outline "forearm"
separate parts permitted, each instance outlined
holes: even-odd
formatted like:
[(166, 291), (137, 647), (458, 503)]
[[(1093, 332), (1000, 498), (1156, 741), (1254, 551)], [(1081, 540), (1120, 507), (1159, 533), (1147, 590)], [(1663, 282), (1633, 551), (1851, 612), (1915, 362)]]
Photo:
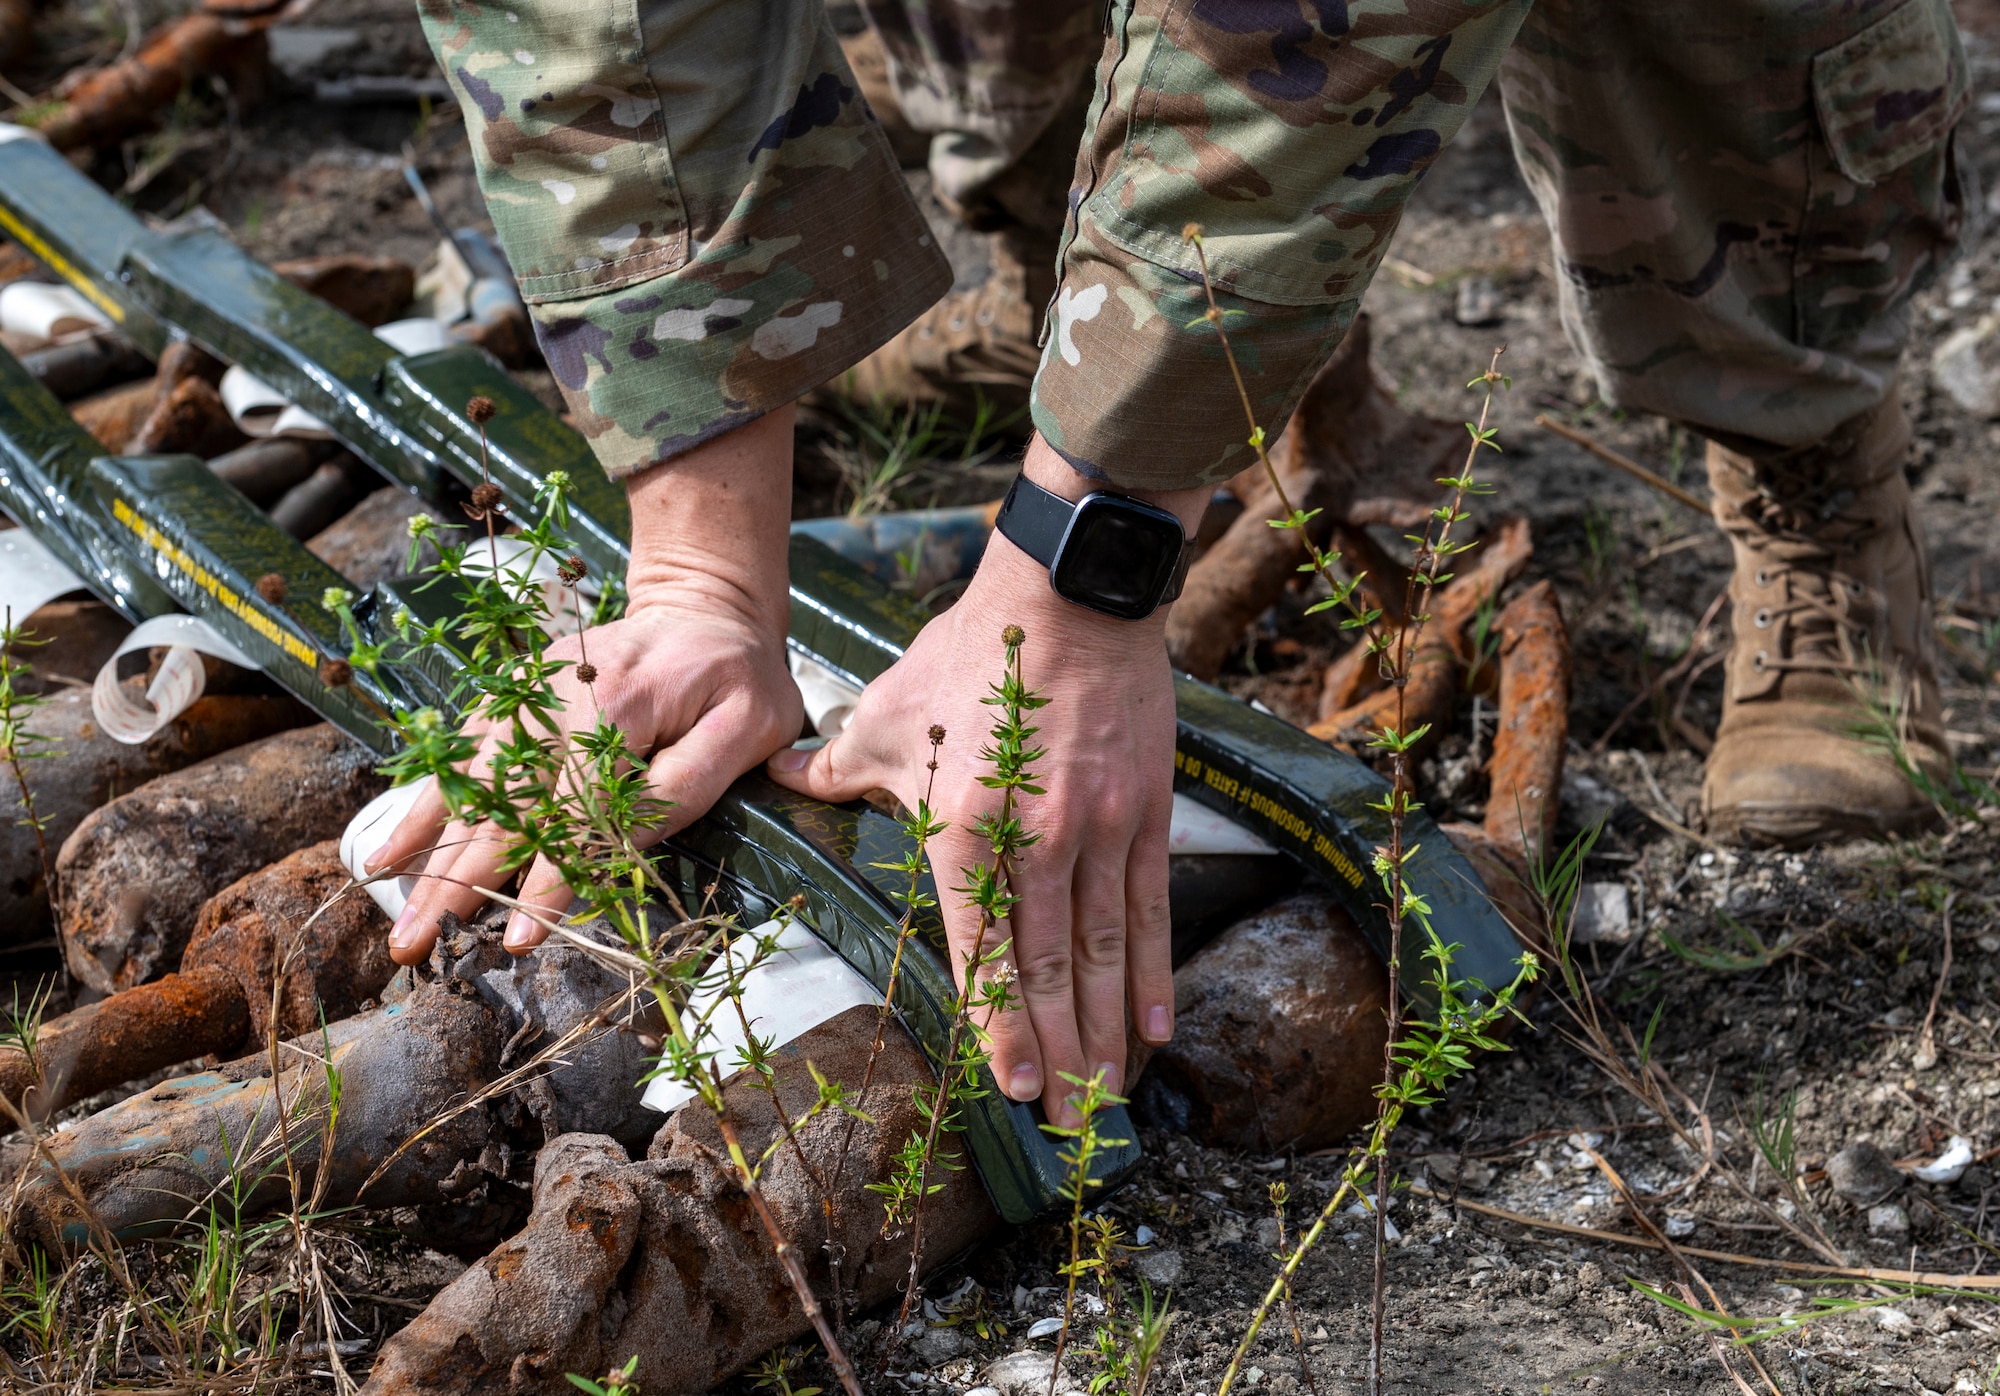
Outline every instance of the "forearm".
[(682, 454), (670, 464), (636, 474), (627, 480), (632, 520), (632, 548), (627, 580), (630, 613), (656, 605), (685, 605), (691, 600), (726, 609), (765, 633), (783, 635), (789, 614), (787, 555), (795, 410), (788, 404)]

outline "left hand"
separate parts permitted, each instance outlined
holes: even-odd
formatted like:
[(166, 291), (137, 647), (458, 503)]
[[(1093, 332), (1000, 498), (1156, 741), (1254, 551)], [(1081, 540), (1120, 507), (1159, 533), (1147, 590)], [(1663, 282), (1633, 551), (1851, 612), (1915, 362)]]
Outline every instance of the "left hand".
[[(923, 630), (898, 663), (870, 684), (841, 734), (816, 752), (783, 749), (769, 763), (772, 779), (804, 794), (838, 803), (884, 787), (913, 810), (924, 797), (949, 829), (929, 845), (954, 974), (961, 983), (967, 956), (1012, 940), (1003, 962), (1018, 972), (1019, 1008), (986, 1023), (995, 1080), (1014, 1101), (1041, 1099), (1050, 1120), (1075, 1122), (1068, 1075), (1086, 1080), (1101, 1072), (1108, 1090), (1119, 1091), (1125, 1075), (1127, 1004), (1140, 1037), (1155, 1045), (1171, 1037), (1174, 1005), (1167, 889), (1175, 718), (1172, 677), (1164, 642), (1166, 610), (1138, 622), (1113, 620), (1055, 596), (1046, 569), (996, 534), (963, 598)], [(980, 913), (965, 906), (963, 869), (991, 862), (990, 846), (975, 831), (976, 820), (998, 808), (999, 794), (978, 783), (989, 767), (978, 757), (998, 714), (983, 700), (1004, 671), (1003, 629), (1022, 626), (1024, 681), (1049, 701), (1029, 717), (1045, 755), (1031, 766), (1046, 794), (1021, 796), (1019, 818), (1036, 840), (1018, 855), (1012, 872), (1019, 901), (1010, 919), (982, 936)], [(1024, 467), (1038, 483), (1076, 499), (1088, 484), (1037, 439)], [(1163, 499), (1191, 529), (1209, 492), (1196, 491)], [(927, 730), (934, 724), (946, 729), (933, 787)]]

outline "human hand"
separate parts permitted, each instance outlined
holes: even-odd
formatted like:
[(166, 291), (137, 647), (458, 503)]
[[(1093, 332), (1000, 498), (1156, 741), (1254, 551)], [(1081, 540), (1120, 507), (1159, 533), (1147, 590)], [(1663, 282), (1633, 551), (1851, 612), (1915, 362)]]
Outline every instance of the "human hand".
[[(1021, 797), (1020, 820), (1035, 840), (1016, 859), (1011, 883), (1020, 899), (1008, 921), (985, 938), (985, 951), (1011, 937), (1003, 963), (1017, 971), (1019, 1007), (986, 1022), (995, 1080), (1015, 1100), (1041, 1099), (1051, 1121), (1075, 1120), (1065, 1073), (1085, 1079), (1101, 1071), (1110, 1090), (1121, 1088), (1125, 1066), (1127, 1006), (1141, 1038), (1157, 1045), (1171, 1037), (1174, 1005), (1168, 906), (1168, 846), (1175, 723), (1172, 678), (1164, 642), (1165, 610), (1141, 622), (1116, 621), (1057, 598), (1043, 568), (996, 534), (962, 599), (923, 630), (900, 661), (868, 686), (842, 733), (816, 752), (779, 750), (768, 766), (775, 781), (834, 803), (886, 788), (913, 810), (924, 797), (949, 828), (929, 843), (955, 975), (980, 943), (981, 917), (951, 890), (991, 855), (975, 821), (998, 807), (999, 794), (978, 783), (988, 769), (978, 758), (997, 713), (981, 701), (1003, 672), (1005, 627), (1021, 626), (1024, 683), (1048, 701), (1030, 717), (1045, 755), (1032, 765), (1044, 794)], [(1086, 487), (1062, 460), (1037, 441), (1025, 466), (1038, 483), (1076, 498)], [(1190, 526), (1208, 492), (1160, 499)], [(934, 724), (946, 730), (933, 785), (927, 732)]]
[[(662, 839), (706, 812), (730, 782), (794, 739), (802, 727), (802, 703), (787, 666), (785, 640), (789, 603), (786, 562), (792, 411), (784, 408), (631, 480), (633, 543), (624, 618), (550, 644), (550, 657), (575, 661), (586, 656), (596, 675), (586, 686), (573, 664), (553, 678), (564, 739), (608, 721), (620, 727), (631, 750), (647, 759), (648, 794), (671, 805), (665, 818), (641, 831), (642, 842)], [(452, 820), (434, 781), (366, 865), (371, 873), (392, 869), (423, 871), (389, 937), (392, 959), (414, 965), (429, 956), (445, 910), (468, 917), (510, 878), (507, 835), (493, 823), (472, 826)], [(544, 940), (548, 931), (530, 912), (552, 919), (566, 911), (573, 897), (552, 862), (538, 857), (526, 874), (504, 937), (507, 949), (523, 954)], [(500, 739), (475, 722), (465, 729), (482, 742), (468, 769), (484, 771)]]

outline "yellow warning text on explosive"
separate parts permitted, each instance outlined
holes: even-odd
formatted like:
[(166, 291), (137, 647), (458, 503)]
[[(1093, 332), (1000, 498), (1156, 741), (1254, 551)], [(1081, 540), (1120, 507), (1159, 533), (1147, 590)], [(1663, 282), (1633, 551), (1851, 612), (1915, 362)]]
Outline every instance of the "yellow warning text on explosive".
[(1175, 753), (1175, 769), (1189, 779), (1200, 781), (1228, 799), (1259, 815), (1276, 830), (1292, 837), (1354, 887), (1360, 887), (1364, 880), (1360, 869), (1327, 835), (1316, 828), (1310, 819), (1273, 799), (1251, 783), (1225, 773), (1178, 749)]
[(218, 577), (141, 517), (121, 500), (113, 500), (113, 514), (117, 521), (129, 529), (143, 542), (214, 599), (227, 611), (290, 656), (307, 665), (316, 665), (318, 656), (312, 648), (235, 592)]

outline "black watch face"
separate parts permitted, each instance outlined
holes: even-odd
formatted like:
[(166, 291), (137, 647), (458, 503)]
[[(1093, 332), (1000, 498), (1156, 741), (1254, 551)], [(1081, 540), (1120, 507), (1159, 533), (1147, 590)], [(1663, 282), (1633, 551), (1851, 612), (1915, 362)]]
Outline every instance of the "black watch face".
[(1122, 619), (1142, 619), (1158, 607), (1175, 572), (1185, 539), (1175, 516), (1136, 501), (1108, 495), (1093, 495), (1080, 502), (1049, 575), (1055, 592), (1066, 599)]

